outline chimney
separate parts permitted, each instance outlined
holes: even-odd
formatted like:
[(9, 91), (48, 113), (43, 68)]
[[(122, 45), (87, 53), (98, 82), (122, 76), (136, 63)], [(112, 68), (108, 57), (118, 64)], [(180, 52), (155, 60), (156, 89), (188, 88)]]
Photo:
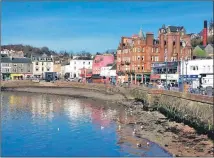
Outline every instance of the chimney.
[(153, 44), (154, 34), (150, 32), (149, 32), (147, 33), (146, 34), (146, 45), (152, 46)]
[(205, 19), (204, 23), (203, 36), (203, 46), (206, 46), (207, 44), (207, 21)]

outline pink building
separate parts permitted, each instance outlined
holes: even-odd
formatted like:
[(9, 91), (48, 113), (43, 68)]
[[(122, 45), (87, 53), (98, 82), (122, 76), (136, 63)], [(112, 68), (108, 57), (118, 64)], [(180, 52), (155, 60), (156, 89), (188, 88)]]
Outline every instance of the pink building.
[(96, 55), (94, 61), (93, 60), (92, 70), (92, 74), (94, 74), (99, 75), (101, 71), (101, 67), (104, 67), (108, 65), (109, 64), (113, 64), (114, 62), (114, 56), (111, 54), (104, 54), (102, 55)]

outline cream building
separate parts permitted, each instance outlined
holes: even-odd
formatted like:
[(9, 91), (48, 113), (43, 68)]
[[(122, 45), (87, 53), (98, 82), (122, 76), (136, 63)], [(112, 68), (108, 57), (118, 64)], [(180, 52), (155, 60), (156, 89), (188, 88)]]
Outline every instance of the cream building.
[(44, 79), (45, 75), (45, 72), (53, 72), (54, 65), (53, 58), (52, 56), (48, 56), (45, 54), (41, 55), (43, 56), (37, 56), (33, 55), (32, 57), (33, 71), (33, 76), (40, 79)]

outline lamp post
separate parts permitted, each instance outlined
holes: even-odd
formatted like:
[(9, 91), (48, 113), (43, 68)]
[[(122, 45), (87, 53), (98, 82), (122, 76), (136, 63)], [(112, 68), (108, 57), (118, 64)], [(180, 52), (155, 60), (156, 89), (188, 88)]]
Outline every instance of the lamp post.
[(186, 68), (186, 84), (187, 82), (187, 71), (188, 59), (185, 60)]
[(166, 88), (167, 86), (167, 82), (168, 68), (168, 63), (167, 59), (168, 57), (167, 53), (167, 49), (165, 49), (165, 55), (166, 69)]

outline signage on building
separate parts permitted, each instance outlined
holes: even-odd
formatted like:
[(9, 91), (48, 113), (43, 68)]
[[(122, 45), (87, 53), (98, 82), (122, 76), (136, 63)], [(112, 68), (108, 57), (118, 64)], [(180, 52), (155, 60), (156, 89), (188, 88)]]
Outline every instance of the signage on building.
[(166, 68), (166, 65), (168, 68), (173, 67), (177, 67), (178, 66), (178, 62), (162, 62), (160, 63), (153, 63), (152, 66), (154, 68)]
[(160, 79), (160, 75), (158, 74), (151, 74), (150, 77), (151, 81), (153, 79)]
[(199, 75), (181, 75), (180, 76), (181, 79), (182, 77), (183, 76), (183, 78), (194, 79), (200, 78), (199, 77)]
[[(167, 74), (167, 80), (178, 80), (179, 76), (178, 74)], [(166, 74), (161, 74), (160, 77), (160, 79), (165, 80), (166, 80)]]

